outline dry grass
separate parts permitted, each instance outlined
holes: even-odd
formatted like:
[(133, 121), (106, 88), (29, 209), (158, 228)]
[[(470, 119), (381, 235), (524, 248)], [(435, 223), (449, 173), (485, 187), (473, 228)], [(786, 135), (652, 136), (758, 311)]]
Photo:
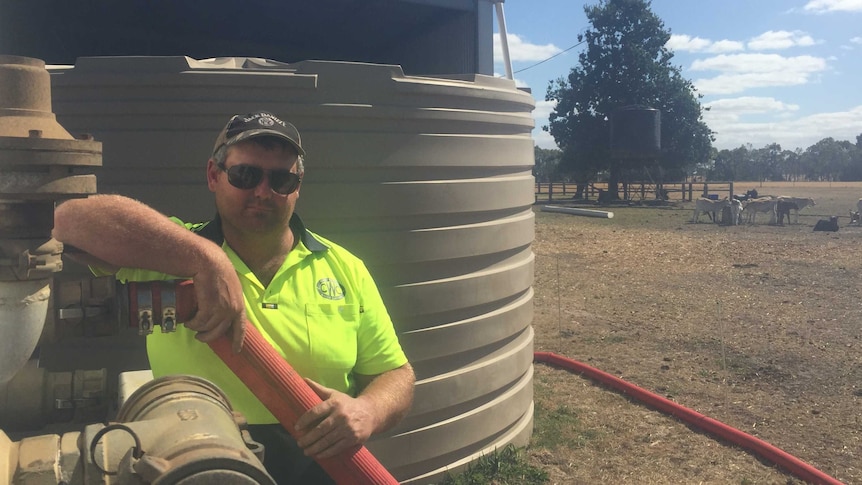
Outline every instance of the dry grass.
[[(707, 223), (691, 224), (691, 203), (662, 208), (612, 207), (613, 220), (540, 212), (537, 206), (535, 300), (536, 351), (550, 351), (588, 364), (766, 441), (845, 483), (862, 483), (862, 308), (860, 294), (862, 227), (847, 226), (848, 212), (862, 194), (862, 184), (739, 184), (741, 191), (755, 186), (761, 194), (812, 196), (819, 204), (801, 212), (799, 223), (781, 227), (765, 225), (719, 226)], [(568, 372), (536, 364), (536, 431), (530, 459), (550, 472), (552, 483), (719, 483), (778, 484), (802, 482), (753, 455), (690, 428), (680, 422)], [(838, 233), (811, 232), (816, 220), (831, 215), (843, 216)]]

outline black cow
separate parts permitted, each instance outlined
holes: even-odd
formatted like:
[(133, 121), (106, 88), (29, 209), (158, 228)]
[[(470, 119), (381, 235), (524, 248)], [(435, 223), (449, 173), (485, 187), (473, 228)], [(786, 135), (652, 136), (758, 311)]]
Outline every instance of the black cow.
[(754, 199), (758, 198), (758, 193), (756, 189), (752, 189), (743, 194), (733, 194), (732, 198), (741, 201), (746, 201), (750, 199)]
[(823, 231), (836, 232), (839, 230), (838, 221), (838, 216), (830, 216), (829, 220), (823, 219), (819, 220), (814, 226), (813, 231)]

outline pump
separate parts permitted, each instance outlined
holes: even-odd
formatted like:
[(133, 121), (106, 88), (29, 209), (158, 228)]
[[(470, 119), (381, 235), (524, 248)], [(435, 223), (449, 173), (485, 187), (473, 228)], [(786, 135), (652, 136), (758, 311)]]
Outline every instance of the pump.
[[(49, 306), (53, 274), (62, 270), (63, 245), (51, 238), (54, 205), (59, 201), (96, 193), (96, 175), (87, 172), (101, 165), (101, 144), (88, 136), (74, 137), (56, 122), (51, 105), (50, 78), (42, 60), (15, 56), (0, 56), (0, 255), (0, 428), (0, 483), (21, 484), (196, 484), (208, 483), (276, 485), (262, 465), (264, 449), (247, 435), (244, 417), (233, 411), (227, 397), (212, 383), (192, 376), (172, 376), (146, 382), (121, 403), (115, 416), (111, 416), (104, 369), (50, 372), (41, 367), (33, 354), (45, 331), (55, 324)], [(76, 310), (84, 314), (111, 311), (100, 307), (84, 307), (56, 312), (60, 319), (73, 317)], [(97, 421), (78, 431), (51, 432), (86, 420)]]

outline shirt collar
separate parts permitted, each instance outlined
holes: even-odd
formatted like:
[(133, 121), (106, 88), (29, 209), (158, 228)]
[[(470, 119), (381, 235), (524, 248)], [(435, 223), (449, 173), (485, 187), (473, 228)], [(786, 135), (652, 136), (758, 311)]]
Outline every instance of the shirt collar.
[(311, 252), (321, 252), (330, 249), (312, 233), (306, 229), (300, 217), (294, 212), (289, 222), (289, 225), (294, 234), (299, 234), (302, 242)]
[[(289, 227), (295, 235), (298, 234), (303, 244), (312, 252), (320, 252), (328, 250), (330, 248), (317, 238), (314, 234), (307, 230), (298, 214), (294, 212), (289, 222)], [(221, 216), (217, 213), (212, 220), (200, 226), (195, 232), (221, 246), (224, 242), (224, 237), (222, 229)]]

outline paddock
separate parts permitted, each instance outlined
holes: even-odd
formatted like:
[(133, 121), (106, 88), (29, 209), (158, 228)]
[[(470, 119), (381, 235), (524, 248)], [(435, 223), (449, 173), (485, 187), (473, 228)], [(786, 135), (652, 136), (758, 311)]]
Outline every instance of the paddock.
[[(731, 182), (696, 182), (691, 190), (694, 199), (700, 197), (705, 188), (716, 198), (722, 198), (733, 192), (742, 193), (755, 188), (760, 196), (812, 197), (816, 202), (816, 206), (803, 208), (799, 214), (799, 225), (813, 226), (818, 219), (838, 216), (841, 227), (849, 225), (851, 211), (857, 210), (857, 203), (862, 195), (862, 182), (769, 182), (735, 181), (731, 190)], [(679, 191), (672, 193), (669, 201), (658, 201), (646, 191), (646, 198), (615, 201), (608, 204), (599, 204), (597, 200), (598, 192), (591, 187), (590, 198), (573, 199), (575, 184), (557, 182), (549, 187), (548, 183), (536, 184), (536, 204), (559, 204), (575, 207), (600, 208), (604, 205), (611, 205), (615, 209), (620, 206), (631, 205), (682, 207), (688, 210), (694, 210), (693, 202), (688, 198), (689, 182), (686, 183), (686, 196), (683, 200)], [(594, 188), (606, 190), (606, 184), (595, 184)], [(760, 215), (756, 224), (762, 224)], [(677, 184), (677, 190), (682, 185)]]
[[(850, 225), (848, 212), (862, 195), (862, 186), (787, 186), (756, 189), (762, 193), (816, 198), (817, 206), (801, 211), (799, 224), (722, 226), (690, 223), (692, 203), (682, 202), (661, 206), (635, 205), (613, 207), (614, 219), (579, 217), (541, 211), (536, 205), (534, 328), (536, 349), (572, 357), (754, 435), (847, 483), (862, 483), (857, 451), (861, 445), (857, 422), (862, 353), (857, 275), (862, 273), (862, 259), (858, 258), (862, 227)], [(574, 426), (551, 426), (553, 437), (573, 444), (551, 450), (531, 449), (535, 461), (552, 465), (557, 483), (586, 483), (598, 476), (608, 483), (624, 482), (636, 473), (639, 481), (655, 483), (723, 482), (790, 483), (785, 475), (742, 450), (719, 443), (605, 389), (552, 368), (537, 365), (537, 434), (547, 414), (552, 420), (568, 410), (579, 419)], [(841, 215), (841, 230), (836, 233), (812, 232), (816, 219)], [(652, 476), (643, 472), (657, 470), (657, 460), (667, 464)]]

